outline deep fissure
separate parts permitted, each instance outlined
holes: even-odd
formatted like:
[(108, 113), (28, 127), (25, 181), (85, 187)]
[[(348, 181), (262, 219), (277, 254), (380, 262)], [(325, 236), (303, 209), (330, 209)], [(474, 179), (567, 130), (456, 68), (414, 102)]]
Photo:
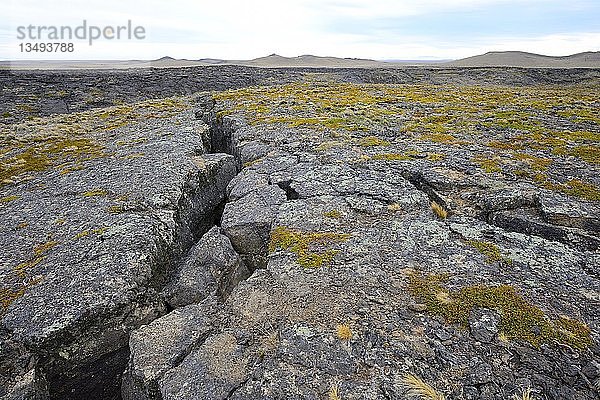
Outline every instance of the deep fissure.
[[(45, 376), (49, 394), (51, 399), (102, 399), (121, 400), (122, 377), (127, 367), (130, 356), (129, 344), (127, 339), (125, 345), (83, 365), (74, 365), (66, 371), (54, 373), (51, 368), (47, 369), (42, 359), (36, 368)], [(178, 206), (177, 213), (181, 219), (178, 223), (178, 229), (183, 230), (188, 224), (191, 228), (192, 240), (186, 240), (179, 231), (177, 247), (169, 249), (169, 256), (152, 267), (155, 271), (155, 277), (150, 284), (149, 290), (154, 290), (154, 296), (162, 297), (161, 290), (171, 278), (174, 267), (181, 261), (196, 242), (214, 226), (220, 226), (222, 217), (227, 200), (227, 196), (223, 188), (223, 200), (205, 214), (195, 216), (184, 208), (190, 205), (180, 202)], [(233, 143), (232, 136), (235, 127), (223, 125), (223, 118), (218, 118), (214, 112), (214, 101), (210, 98), (204, 104), (201, 98), (198, 103), (198, 111), (195, 116), (202, 119), (208, 126), (208, 138), (204, 139), (206, 153), (200, 155), (224, 153), (234, 156), (236, 167), (236, 175), (241, 169), (241, 162)], [(157, 318), (162, 317), (177, 309), (165, 301), (157, 299), (162, 302), (163, 310)], [(197, 198), (201, 197), (206, 187), (199, 187), (192, 195)], [(196, 220), (187, 221), (188, 217)]]

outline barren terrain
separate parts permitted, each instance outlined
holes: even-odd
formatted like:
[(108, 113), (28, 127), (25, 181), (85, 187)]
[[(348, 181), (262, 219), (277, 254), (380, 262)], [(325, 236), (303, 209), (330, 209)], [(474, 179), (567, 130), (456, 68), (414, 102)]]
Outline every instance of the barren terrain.
[(376, 69), (213, 67), (124, 71), (1, 72), (0, 147), (0, 366), (0, 397), (14, 399), (410, 399), (420, 390), (433, 399), (504, 399), (516, 398), (598, 400), (600, 387), (600, 116), (600, 69), (440, 68)]

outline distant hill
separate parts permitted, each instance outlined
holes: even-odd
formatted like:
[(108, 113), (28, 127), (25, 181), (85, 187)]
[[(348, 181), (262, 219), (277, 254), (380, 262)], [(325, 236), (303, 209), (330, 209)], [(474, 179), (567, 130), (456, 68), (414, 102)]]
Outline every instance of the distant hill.
[(393, 67), (399, 63), (391, 63), (366, 59), (350, 58), (324, 57), (309, 55), (303, 55), (295, 57), (285, 57), (275, 54), (246, 61), (240, 60), (227, 62), (232, 64), (261, 67), (318, 67), (341, 68), (362, 68), (385, 67)]
[(286, 57), (275, 54), (250, 60), (228, 60), (205, 58), (196, 60), (182, 59), (177, 59), (167, 56), (154, 60), (147, 61), (141, 60), (117, 61), (87, 60), (73, 61), (0, 61), (0, 69), (113, 69), (146, 68), (150, 67), (167, 68), (219, 65), (237, 65), (268, 68), (303, 67), (308, 68), (395, 68), (416, 67), (420, 66), (437, 68), (458, 67), (515, 67), (538, 68), (600, 68), (600, 52), (586, 52), (568, 56), (556, 57), (515, 51), (489, 52), (485, 54), (454, 61), (432, 60), (417, 61), (413, 60), (378, 61), (369, 59), (326, 57), (310, 55), (303, 55), (295, 57)]
[(600, 52), (587, 52), (566, 56), (548, 56), (531, 53), (515, 51), (506, 51), (502, 52), (489, 52), (484, 54), (471, 57), (442, 64), (443, 66), (458, 67), (511, 67), (542, 68), (600, 68)]

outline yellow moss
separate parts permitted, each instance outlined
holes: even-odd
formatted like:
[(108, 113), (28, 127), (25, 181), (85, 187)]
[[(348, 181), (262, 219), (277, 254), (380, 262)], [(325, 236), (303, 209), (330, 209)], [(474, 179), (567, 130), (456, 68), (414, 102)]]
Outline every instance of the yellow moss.
[(372, 157), (372, 159), (377, 160), (399, 161), (407, 160), (411, 160), (414, 158), (409, 155), (405, 153), (386, 153), (384, 154), (377, 154)]
[(128, 140), (119, 140), (114, 143), (118, 146), (130, 146), (143, 143), (148, 142), (148, 138), (144, 137)]
[(326, 217), (330, 218), (337, 219), (341, 218), (341, 214), (338, 210), (334, 209), (333, 209), (322, 214)]
[(373, 155), (371, 159), (375, 160), (402, 161), (420, 159), (426, 159), (429, 161), (436, 162), (441, 160), (445, 158), (445, 154), (435, 153), (423, 153), (416, 151), (411, 150), (403, 153), (381, 153)]
[(588, 146), (578, 146), (569, 151), (569, 154), (573, 155), (580, 158), (586, 162), (592, 164), (600, 164), (600, 146), (586, 145)]
[[(42, 172), (55, 167), (63, 174), (83, 168), (83, 161), (106, 156), (103, 145), (96, 140), (94, 134), (154, 118), (165, 118), (178, 114), (190, 106), (185, 99), (169, 98), (170, 99), (149, 100), (135, 104), (112, 107), (106, 109), (81, 112), (41, 118), (37, 118), (11, 125), (0, 126), (0, 148), (9, 149), (8, 153), (0, 156), (0, 185), (14, 182), (15, 178), (31, 173)], [(17, 140), (1, 139), (13, 136), (17, 130), (21, 138)], [(132, 143), (140, 142), (144, 139), (134, 139)]]
[(8, 196), (6, 197), (0, 198), (0, 203), (7, 203), (18, 200), (20, 197), (21, 196), (13, 195), (12, 196)]
[(571, 179), (562, 184), (558, 184), (545, 180), (541, 181), (542, 186), (550, 190), (559, 191), (568, 195), (577, 197), (592, 201), (600, 201), (600, 189), (596, 186), (590, 183), (584, 182), (578, 179)]
[(360, 139), (358, 143), (361, 146), (365, 147), (382, 146), (389, 146), (391, 142), (384, 140), (383, 140), (375, 136), (368, 136)]
[(124, 206), (122, 205), (112, 205), (107, 208), (107, 211), (112, 214), (119, 214), (124, 212)]
[(337, 243), (346, 241), (351, 235), (332, 232), (304, 232), (287, 228), (288, 227), (278, 226), (271, 233), (271, 239), (269, 245), (269, 252), (274, 252), (277, 248), (288, 250), (295, 254), (300, 265), (306, 268), (317, 268), (329, 265), (338, 251), (329, 249), (323, 250), (323, 247), (327, 247)]
[(476, 249), (485, 256), (486, 263), (502, 262), (508, 264), (512, 264), (512, 260), (509, 258), (502, 255), (499, 248), (495, 244), (485, 241), (469, 240), (467, 243)]
[[(524, 340), (537, 347), (543, 344), (562, 343), (581, 350), (589, 347), (592, 343), (589, 327), (580, 321), (560, 316), (557, 320), (550, 320), (541, 309), (529, 303), (511, 286), (506, 285), (494, 286), (477, 285), (467, 286), (455, 291), (449, 291), (442, 286), (449, 279), (444, 275), (432, 275), (424, 276), (419, 273), (414, 273), (409, 276), (409, 290), (414, 297), (425, 304), (429, 313), (442, 316), (449, 323), (456, 323), (468, 328), (468, 319), (472, 310), (477, 307), (492, 309), (496, 310), (501, 316), (500, 329), (505, 338)], [(446, 291), (452, 301), (446, 302), (440, 302), (436, 296), (439, 291)]]
[(515, 153), (514, 156), (516, 159), (527, 163), (529, 167), (533, 170), (540, 171), (544, 171), (548, 169), (552, 162), (552, 160), (548, 158), (539, 157), (524, 153)]
[(95, 189), (84, 192), (82, 195), (85, 197), (90, 197), (105, 196), (109, 193), (106, 190), (102, 189)]
[(500, 166), (500, 157), (494, 157), (490, 158), (485, 156), (478, 155), (472, 159), (473, 162), (479, 165), (481, 169), (488, 173), (501, 172), (502, 170)]
[(331, 148), (340, 147), (344, 145), (344, 142), (338, 141), (326, 141), (319, 144), (316, 148), (315, 146), (315, 150), (320, 151), (325, 151), (331, 149)]
[(123, 159), (134, 159), (141, 158), (145, 157), (145, 153), (141, 152), (137, 152), (139, 153), (134, 153), (126, 155), (121, 157)]
[[(572, 88), (563, 86), (522, 88), (493, 86), (412, 85), (359, 84), (318, 82), (311, 80), (310, 82), (233, 90), (214, 94), (215, 99), (227, 104), (222, 114), (242, 112), (251, 123), (283, 123), (292, 126), (305, 126), (334, 129), (376, 131), (382, 125), (389, 123), (396, 127), (402, 124), (401, 131), (407, 133), (416, 132), (421, 134), (420, 139), (444, 143), (461, 144), (470, 142), (471, 135), (483, 131), (480, 127), (511, 130), (526, 137), (532, 136), (550, 136), (540, 117), (555, 118), (554, 107), (567, 108), (557, 114), (577, 117), (577, 121), (594, 121), (598, 119), (595, 102), (598, 97), (598, 88), (594, 86)], [(559, 133), (562, 140), (586, 140), (596, 138), (582, 131)], [(523, 149), (528, 144), (521, 141), (517, 145)], [(512, 146), (516, 141), (506, 140), (506, 145)], [(554, 139), (547, 137), (543, 141)]]
[(14, 269), (18, 276), (22, 278), (26, 276), (27, 271), (35, 267), (42, 262), (45, 258), (44, 256), (38, 256), (36, 257), (31, 259), (23, 262), (17, 265)]
[(446, 156), (445, 154), (437, 153), (427, 153), (427, 160), (435, 162), (440, 161), (446, 158)]
[(30, 143), (28, 148), (11, 157), (0, 160), (0, 185), (2, 180), (10, 180), (14, 178), (28, 173), (45, 171), (54, 165), (65, 165), (65, 163), (75, 163), (95, 158), (104, 156), (103, 147), (96, 143), (95, 140), (82, 138), (76, 139), (52, 139), (48, 138), (34, 141)]
[(31, 113), (35, 112), (35, 108), (27, 104), (17, 104), (16, 107), (19, 110), (29, 113)]
[(108, 230), (108, 227), (104, 227), (100, 228), (92, 229), (82, 231), (75, 235), (75, 239), (78, 239), (86, 237), (93, 234), (98, 235), (98, 236), (103, 234), (104, 233)]
[(526, 144), (522, 141), (518, 140), (513, 140), (508, 142), (502, 141), (491, 141), (487, 143), (487, 146), (493, 148), (503, 150), (521, 150), (526, 148)]
[(402, 210), (402, 206), (398, 203), (393, 203), (387, 206), (388, 211), (397, 212)]
[(558, 114), (571, 120), (578, 122), (593, 122), (600, 125), (600, 117), (598, 114), (597, 109), (584, 107), (578, 107), (580, 108), (571, 109), (557, 112)]
[(425, 134), (422, 134), (418, 139), (430, 141), (438, 143), (445, 143), (447, 144), (460, 143), (460, 142), (457, 138), (450, 134), (440, 133), (429, 133)]
[(36, 256), (39, 256), (46, 252), (54, 247), (60, 243), (57, 241), (49, 241), (35, 246), (33, 250)]
[(246, 162), (242, 165), (246, 168), (256, 164), (264, 160), (264, 157), (263, 157), (250, 161)]
[(24, 295), (27, 288), (28, 287), (20, 285), (17, 289), (5, 288), (0, 288), (0, 304), (1, 308), (0, 312), (0, 316), (4, 315), (9, 306), (16, 300)]

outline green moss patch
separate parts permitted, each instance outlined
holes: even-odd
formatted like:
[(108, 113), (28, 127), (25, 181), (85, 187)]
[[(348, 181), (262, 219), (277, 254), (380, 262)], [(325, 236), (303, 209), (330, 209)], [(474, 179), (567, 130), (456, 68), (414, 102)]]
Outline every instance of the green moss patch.
[[(8, 124), (0, 127), (0, 186), (12, 183), (31, 174), (46, 171), (54, 167), (62, 174), (69, 173), (84, 168), (84, 162), (90, 160), (107, 156), (104, 144), (100, 143), (100, 134), (117, 128), (147, 120), (174, 116), (189, 108), (189, 104), (185, 98), (167, 98), (145, 101), (134, 104), (111, 107), (103, 109), (41, 118), (34, 118), (14, 124)], [(141, 143), (146, 139), (142, 138), (124, 142), (129, 145)]]
[(0, 198), (0, 203), (7, 203), (15, 201), (19, 199), (20, 197), (21, 196), (13, 195), (12, 196), (8, 196), (6, 197)]
[(340, 219), (341, 218), (341, 214), (338, 210), (334, 209), (323, 213), (324, 216), (328, 218), (336, 219)]
[(409, 275), (409, 290), (414, 297), (425, 304), (429, 313), (443, 317), (447, 323), (455, 323), (467, 328), (469, 315), (474, 308), (478, 307), (496, 310), (501, 316), (500, 331), (509, 339), (517, 339), (526, 341), (536, 347), (545, 344), (561, 343), (579, 349), (587, 349), (592, 343), (589, 327), (580, 321), (561, 316), (553, 320), (547, 317), (542, 310), (526, 301), (517, 291), (514, 287), (506, 285), (494, 286), (476, 285), (463, 287), (455, 291), (448, 290), (444, 286), (448, 279), (446, 275), (432, 275), (424, 276), (419, 273)]
[(500, 157), (495, 157), (477, 156), (472, 159), (474, 163), (478, 164), (480, 168), (484, 170), (487, 173), (501, 172), (502, 170), (500, 163)]
[(23, 148), (21, 146), (14, 148), (11, 156), (0, 159), (0, 186), (5, 183), (26, 174), (45, 171), (54, 166), (61, 169), (72, 167), (88, 160), (104, 156), (103, 147), (93, 139), (86, 138), (64, 139), (49, 138), (32, 141), (29, 147)]
[(481, 254), (485, 256), (485, 261), (488, 263), (500, 262), (508, 264), (512, 264), (512, 260), (507, 257), (502, 255), (498, 246), (490, 242), (473, 240), (469, 240), (467, 243), (471, 246), (478, 250)]
[(361, 146), (365, 147), (384, 146), (389, 146), (391, 142), (375, 137), (377, 136), (368, 136), (360, 139), (358, 143)]
[(298, 263), (305, 268), (317, 268), (330, 265), (334, 257), (339, 251), (327, 248), (337, 243), (343, 242), (349, 239), (350, 235), (332, 232), (304, 232), (287, 228), (288, 227), (278, 226), (272, 231), (269, 246), (269, 252), (271, 253), (278, 249), (282, 249), (290, 251), (296, 255), (298, 259)]
[(559, 191), (565, 194), (592, 201), (600, 201), (600, 188), (593, 184), (582, 181), (578, 179), (572, 179), (562, 183), (554, 183), (548, 180), (544, 180), (541, 182), (541, 186), (554, 191)]
[(407, 151), (402, 153), (382, 153), (376, 154), (371, 157), (374, 160), (401, 161), (415, 160), (420, 159), (424, 159), (435, 162), (443, 160), (446, 156), (445, 154), (428, 152), (427, 153), (423, 153), (416, 151)]
[(84, 192), (82, 195), (85, 197), (92, 197), (105, 196), (109, 193), (106, 190), (102, 189), (95, 189)]

